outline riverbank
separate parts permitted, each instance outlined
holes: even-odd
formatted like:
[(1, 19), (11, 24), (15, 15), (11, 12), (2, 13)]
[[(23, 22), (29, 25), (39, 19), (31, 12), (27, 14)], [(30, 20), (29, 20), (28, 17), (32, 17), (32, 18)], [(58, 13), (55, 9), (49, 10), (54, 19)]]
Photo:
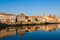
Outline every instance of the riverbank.
[(26, 26), (33, 25), (42, 25), (53, 24), (60, 24), (60, 23), (52, 23), (46, 22), (43, 22), (39, 23), (38, 24), (36, 23), (32, 24), (34, 23), (28, 24), (20, 24), (16, 23), (12, 24), (8, 24), (0, 23), (0, 27), (4, 27), (5, 25), (5, 27), (10, 26), (23, 26), (28, 25)]

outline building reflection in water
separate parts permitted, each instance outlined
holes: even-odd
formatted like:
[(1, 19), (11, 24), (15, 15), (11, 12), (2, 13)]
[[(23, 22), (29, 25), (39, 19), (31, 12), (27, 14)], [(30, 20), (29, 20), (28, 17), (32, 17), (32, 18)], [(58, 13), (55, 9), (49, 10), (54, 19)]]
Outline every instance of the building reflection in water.
[[(35, 25), (27, 26), (23, 26), (13, 27), (13, 26), (1, 29), (0, 30), (0, 37), (10, 36), (15, 35), (16, 35), (16, 32), (18, 32), (18, 35), (23, 36), (24, 36), (26, 32), (30, 32), (31, 34), (31, 32), (43, 30), (44, 31), (55, 31), (58, 26), (56, 25), (58, 24), (50, 24), (48, 25)], [(59, 24), (59, 26), (60, 26), (60, 25)]]
[(16, 35), (16, 29), (13, 27), (10, 27), (6, 28), (4, 30), (4, 28), (0, 30), (0, 37), (11, 36), (12, 35)]

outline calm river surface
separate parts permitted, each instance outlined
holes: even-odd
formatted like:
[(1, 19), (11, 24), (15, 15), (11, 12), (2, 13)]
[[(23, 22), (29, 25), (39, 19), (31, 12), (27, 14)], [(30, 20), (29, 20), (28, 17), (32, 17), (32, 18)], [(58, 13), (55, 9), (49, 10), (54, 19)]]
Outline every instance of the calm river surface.
[(47, 25), (34, 25), (26, 26), (22, 26), (12, 27), (14, 26), (5, 28), (0, 29), (0, 40), (60, 40), (60, 24), (51, 24)]

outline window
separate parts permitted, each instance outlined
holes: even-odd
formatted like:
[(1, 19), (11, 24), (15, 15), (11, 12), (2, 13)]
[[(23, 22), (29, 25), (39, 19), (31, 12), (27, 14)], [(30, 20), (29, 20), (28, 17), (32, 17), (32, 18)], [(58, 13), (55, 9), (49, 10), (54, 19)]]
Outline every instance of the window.
[(30, 22), (30, 20), (27, 21)]

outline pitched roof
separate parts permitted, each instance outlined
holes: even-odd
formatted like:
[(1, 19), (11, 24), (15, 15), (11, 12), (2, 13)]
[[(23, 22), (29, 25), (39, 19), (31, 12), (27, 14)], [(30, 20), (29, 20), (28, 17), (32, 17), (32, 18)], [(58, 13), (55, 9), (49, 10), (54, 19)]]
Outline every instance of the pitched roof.
[(26, 16), (22, 13), (18, 15), (16, 16)]

